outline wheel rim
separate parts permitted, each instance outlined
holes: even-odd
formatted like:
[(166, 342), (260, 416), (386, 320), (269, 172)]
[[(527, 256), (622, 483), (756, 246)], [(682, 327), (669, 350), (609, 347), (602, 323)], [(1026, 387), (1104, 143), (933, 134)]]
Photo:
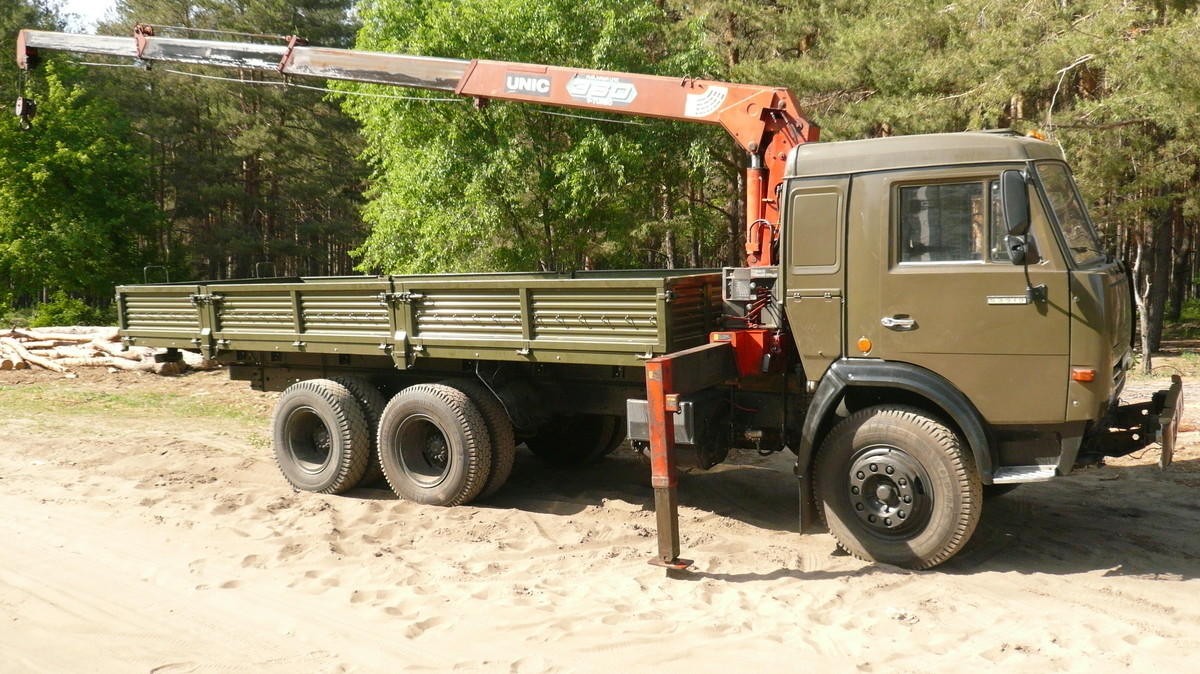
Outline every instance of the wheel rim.
[(431, 418), (423, 415), (414, 415), (405, 419), (396, 431), (395, 440), (396, 453), (403, 471), (416, 484), (424, 488), (436, 487), (446, 479), (452, 467), (452, 459), (450, 444), (445, 435)]
[(285, 436), (288, 441), (287, 448), (295, 465), (307, 474), (317, 474), (323, 471), (329, 463), (332, 453), (332, 436), (325, 422), (313, 408), (305, 406), (292, 410), (285, 423)]
[(847, 495), (855, 514), (871, 533), (882, 538), (904, 538), (913, 531), (922, 529), (932, 510), (934, 495), (927, 490), (931, 482), (925, 470), (917, 460), (899, 448), (888, 446), (873, 446), (858, 454), (849, 469)]

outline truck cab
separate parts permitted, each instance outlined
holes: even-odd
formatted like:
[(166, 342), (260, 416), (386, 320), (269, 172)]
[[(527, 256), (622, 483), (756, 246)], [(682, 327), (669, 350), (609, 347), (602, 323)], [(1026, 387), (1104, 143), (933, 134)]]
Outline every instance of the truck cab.
[[(1077, 462), (1128, 453), (1164, 436), (1158, 422), (1170, 392), (1159, 396), (1159, 404), (1124, 410), (1117, 404), (1131, 360), (1130, 280), (1120, 264), (1105, 254), (1066, 163), (1056, 145), (1004, 131), (927, 135), (803, 145), (793, 151), (785, 184), (781, 298), (811, 397), (796, 472), (807, 483), (816, 467), (817, 444), (826, 443), (839, 424), (864, 410), (908, 409), (936, 420), (965, 445), (963, 457), (982, 485), (1038, 481), (1069, 473)], [(899, 482), (877, 481), (860, 484), (849, 499), (866, 536), (900, 539), (888, 500), (903, 501)], [(922, 482), (901, 446), (866, 453), (886, 469)], [(861, 466), (852, 458), (842, 468), (858, 472)]]

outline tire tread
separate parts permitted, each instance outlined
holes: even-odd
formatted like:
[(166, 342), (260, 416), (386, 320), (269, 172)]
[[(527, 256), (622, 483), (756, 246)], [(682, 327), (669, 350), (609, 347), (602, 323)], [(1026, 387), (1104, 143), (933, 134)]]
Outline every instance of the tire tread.
[[(939, 552), (902, 565), (906, 568), (924, 570), (940, 565), (959, 552), (974, 531), (978, 523), (983, 499), (982, 488), (974, 470), (974, 461), (959, 437), (946, 425), (919, 409), (905, 406), (881, 405), (860, 410), (838, 423), (825, 439), (814, 462), (819, 465), (825, 451), (833, 451), (832, 446), (844, 435), (853, 436), (867, 421), (880, 418), (891, 418), (893, 424), (900, 422), (910, 423), (926, 434), (947, 456), (952, 467), (950, 479), (955, 483), (962, 506), (949, 539)], [(876, 561), (855, 546), (848, 545), (838, 538), (838, 546), (858, 559), (870, 562)], [(820, 468), (813, 471), (813, 492), (821, 500)], [(817, 511), (822, 522), (829, 528), (829, 522), (825, 508), (819, 501)]]
[(378, 455), (377, 432), (378, 424), (386, 402), (381, 392), (364, 377), (349, 375), (331, 377), (331, 380), (344, 386), (358, 402), (366, 423), (369, 446), (369, 454), (365, 470), (359, 482), (359, 486), (375, 486), (385, 483)]
[[(491, 452), (486, 423), (478, 409), (464, 392), (443, 384), (417, 384), (404, 389), (389, 402), (380, 421), (378, 447), (384, 448), (383, 431), (391, 416), (397, 414), (410, 402), (427, 403), (432, 401), (449, 412), (457, 423), (457, 431), (461, 432), (464, 445), (465, 463), (464, 483), (446, 498), (426, 503), (435, 505), (450, 506), (462, 505), (476, 498), (484, 487), (490, 468)], [(400, 476), (391, 473), (384, 462), (384, 474), (390, 487), (398, 496), (419, 502), (425, 502), (406, 493), (407, 485), (400, 481)]]

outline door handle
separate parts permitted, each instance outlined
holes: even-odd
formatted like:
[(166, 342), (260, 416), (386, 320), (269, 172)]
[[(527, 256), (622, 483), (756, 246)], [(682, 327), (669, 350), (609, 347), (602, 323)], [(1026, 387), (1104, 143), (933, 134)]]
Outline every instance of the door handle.
[(881, 325), (886, 328), (898, 331), (905, 331), (915, 329), (917, 325), (915, 319), (903, 317), (883, 317), (881, 320)]

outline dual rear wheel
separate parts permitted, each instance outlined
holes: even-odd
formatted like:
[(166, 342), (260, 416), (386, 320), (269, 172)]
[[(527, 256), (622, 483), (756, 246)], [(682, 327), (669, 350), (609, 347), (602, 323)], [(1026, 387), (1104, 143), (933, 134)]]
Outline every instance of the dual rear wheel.
[(330, 379), (314, 379), (299, 382), (288, 388), (278, 402), (272, 420), (273, 442), (276, 461), (285, 478), (295, 489), (319, 493), (340, 493), (357, 485), (367, 471), (370, 458), (370, 426), (357, 400), (346, 386)]
[(298, 490), (337, 494), (360, 484), (369, 485), (383, 478), (400, 497), (424, 504), (455, 506), (495, 492), (510, 476), (514, 458), (514, 432), (502, 405), (482, 383), (463, 379), (434, 384), (420, 384), (406, 388), (385, 405), (381, 392), (366, 380), (355, 376), (301, 381), (284, 391), (273, 417), (275, 456), (283, 476)]

